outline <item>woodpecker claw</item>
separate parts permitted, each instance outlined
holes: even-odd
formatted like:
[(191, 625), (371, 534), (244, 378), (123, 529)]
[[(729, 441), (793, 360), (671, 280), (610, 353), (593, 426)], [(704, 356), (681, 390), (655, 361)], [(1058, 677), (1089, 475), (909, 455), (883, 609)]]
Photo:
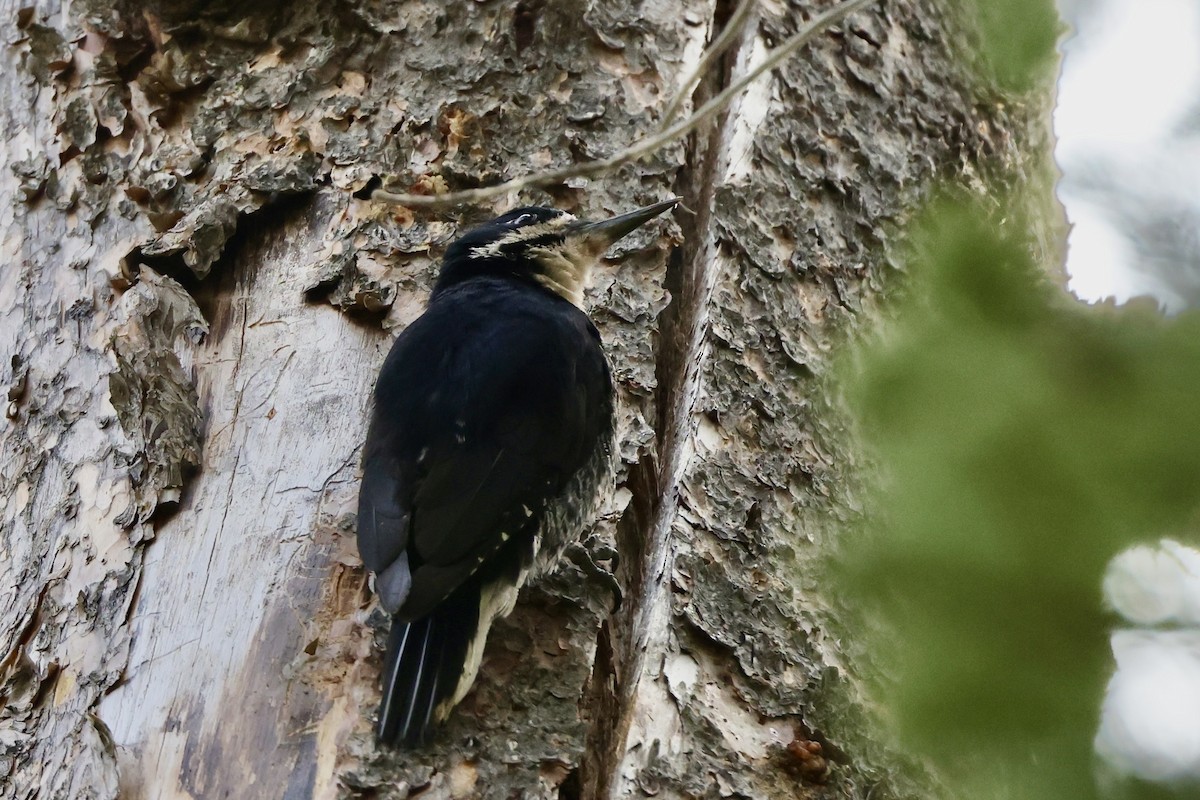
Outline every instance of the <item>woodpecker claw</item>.
[[(566, 557), (584, 572), (586, 576), (597, 581), (612, 594), (613, 602), (610, 612), (615, 613), (620, 609), (623, 601), (623, 591), (614, 574), (597, 563), (597, 556), (606, 560), (616, 557), (616, 551), (602, 543), (597, 543), (597, 550), (595, 554), (583, 543), (576, 542), (567, 546), (565, 553)], [(588, 539), (589, 543), (596, 540)]]

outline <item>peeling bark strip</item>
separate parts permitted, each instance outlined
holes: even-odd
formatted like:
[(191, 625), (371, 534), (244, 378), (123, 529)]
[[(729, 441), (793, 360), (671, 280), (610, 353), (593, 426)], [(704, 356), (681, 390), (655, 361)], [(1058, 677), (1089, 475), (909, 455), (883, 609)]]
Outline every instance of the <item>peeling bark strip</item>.
[(127, 527), (136, 522), (146, 522), (161, 505), (179, 503), (186, 470), (199, 466), (201, 416), (195, 390), (188, 376), (184, 374), (173, 348), (178, 340), (200, 345), (209, 329), (192, 297), (176, 282), (142, 266), (138, 284), (123, 294), (117, 309), (119, 321), (110, 343), (118, 367), (109, 376), (109, 399), (134, 450), (128, 472), (137, 492), (136, 500), (115, 521)]
[[(892, 232), (934, 175), (1027, 168), (1044, 142), (1034, 108), (976, 106), (947, 44), (962, 37), (936, 0), (892, 0), (825, 33), (720, 119), (635, 166), (452, 213), (398, 209), (364, 199), (382, 181), (424, 192), (456, 191), (607, 157), (658, 129), (668, 102), (733, 9), (707, 0), (625, 2), (466, 0), (252, 6), (228, 2), (0, 3), (6, 37), (0, 74), (0, 345), (6, 418), (0, 429), (0, 585), (15, 587), (0, 605), (0, 798), (276, 797), (481, 798), (918, 797), (870, 732), (852, 676), (866, 658), (845, 630), (813, 557), (832, 545), (853, 508), (852, 463), (821, 387), (829, 353), (879, 286)], [(384, 624), (354, 553), (352, 519), (367, 396), (391, 336), (420, 312), (444, 244), (465, 226), (519, 201), (545, 203), (597, 218), (675, 193), (696, 213), (629, 237), (588, 296), (622, 391), (623, 487), (589, 542), (599, 556), (616, 541), (627, 602), (614, 613), (605, 587), (571, 566), (526, 592), (518, 610), (494, 629), (477, 686), (431, 748), (415, 753), (378, 752), (370, 734)], [(690, 99), (701, 104), (828, 5), (799, 1), (768, 4)]]
[[(656, 351), (657, 389), (655, 398), (658, 457), (636, 467), (645, 477), (628, 483), (633, 497), (630, 519), (618, 529), (618, 547), (623, 559), (623, 581), (627, 587), (627, 606), (610, 623), (614, 654), (610, 672), (602, 662), (593, 674), (594, 688), (613, 692), (611, 697), (593, 700), (594, 716), (584, 763), (589, 766), (584, 798), (607, 798), (622, 787), (635, 711), (640, 708), (653, 717), (657, 710), (640, 699), (642, 679), (652, 680), (659, 671), (653, 662), (664, 657), (669, 648), (667, 637), (669, 606), (668, 582), (672, 559), (671, 528), (678, 511), (678, 486), (690, 455), (693, 406), (697, 396), (708, 331), (708, 310), (717, 265), (714, 239), (709, 235), (716, 183), (723, 170), (732, 129), (725, 114), (719, 114), (690, 138), (686, 166), (679, 171), (676, 191), (694, 215), (694, 234), (680, 243), (668, 266), (666, 281), (672, 299), (662, 315)], [(697, 107), (724, 88), (743, 42), (736, 44), (712, 73), (703, 76), (694, 96)], [(719, 38), (731, 10), (718, 6), (710, 26), (709, 43)]]

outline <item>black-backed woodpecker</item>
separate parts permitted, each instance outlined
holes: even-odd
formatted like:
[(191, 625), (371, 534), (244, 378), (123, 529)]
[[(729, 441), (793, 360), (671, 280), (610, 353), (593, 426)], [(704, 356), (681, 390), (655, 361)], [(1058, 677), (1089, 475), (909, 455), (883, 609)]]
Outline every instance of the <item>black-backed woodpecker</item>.
[(580, 306), (589, 271), (612, 243), (678, 203), (674, 198), (604, 221), (588, 222), (551, 208), (519, 207), (467, 233), (449, 246), (427, 308), (396, 340), (378, 378), (364, 455), (358, 514), (358, 545), (365, 566), (373, 572), (380, 604), (393, 618), (382, 674), (382, 697), (376, 732), (381, 743), (412, 746), (423, 743), (472, 687), (491, 622), (511, 612), (525, 579), (549, 571), (595, 513), (600, 492), (611, 482), (615, 392), (598, 331)]

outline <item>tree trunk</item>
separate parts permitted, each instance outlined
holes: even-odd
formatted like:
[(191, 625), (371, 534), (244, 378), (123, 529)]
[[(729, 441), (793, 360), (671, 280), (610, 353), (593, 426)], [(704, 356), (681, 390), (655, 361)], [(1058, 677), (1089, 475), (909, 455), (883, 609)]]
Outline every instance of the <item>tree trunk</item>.
[[(818, 564), (854, 513), (853, 462), (823, 378), (847, 331), (868, 321), (895, 234), (933, 178), (1037, 169), (1045, 143), (1041, 107), (977, 103), (957, 41), (964, 31), (937, 0), (894, 0), (852, 15), (685, 140), (596, 180), (576, 180), (491, 206), (415, 212), (363, 198), (378, 182), (423, 192), (462, 188), (607, 155), (656, 129), (664, 106), (733, 10), (726, 2), (346, 1), (321, 4), (165, 2), (0, 3), (7, 38), (0, 75), (5, 140), (0, 145), (0, 379), (7, 390), (0, 482), (0, 618), (0, 795), (7, 798), (321, 797), (456, 798), (908, 797), (920, 793), (897, 758), (873, 738), (854, 675), (867, 664)], [(372, 382), (395, 331), (420, 313), (444, 246), (462, 228), (521, 200), (600, 217), (675, 194), (689, 210), (632, 237), (599, 272), (588, 299), (621, 387), (622, 482), (589, 546), (615, 542), (623, 601), (575, 565), (526, 590), (516, 612), (494, 628), (477, 685), (428, 750), (379, 751), (370, 735), (386, 619), (374, 602), (353, 541), (357, 470)], [(701, 103), (804, 23), (815, 2), (768, 3), (690, 99)]]

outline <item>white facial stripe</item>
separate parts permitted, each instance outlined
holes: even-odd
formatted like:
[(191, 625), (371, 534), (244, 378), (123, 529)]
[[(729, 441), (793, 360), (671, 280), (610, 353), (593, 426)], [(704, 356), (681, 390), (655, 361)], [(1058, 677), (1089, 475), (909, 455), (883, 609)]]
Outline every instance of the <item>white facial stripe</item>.
[(484, 258), (500, 256), (504, 247), (543, 236), (558, 233), (577, 218), (572, 215), (564, 212), (559, 215), (544, 222), (533, 225), (523, 226), (486, 245), (473, 248), (470, 252), (471, 258)]

